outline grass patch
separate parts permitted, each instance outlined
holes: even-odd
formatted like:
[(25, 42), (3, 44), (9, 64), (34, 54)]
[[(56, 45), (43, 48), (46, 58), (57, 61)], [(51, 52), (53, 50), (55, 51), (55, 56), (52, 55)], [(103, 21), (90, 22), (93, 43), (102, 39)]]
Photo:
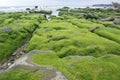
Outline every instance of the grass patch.
[(119, 69), (120, 63), (119, 65), (120, 61), (119, 62), (120, 57), (118, 56), (110, 56), (102, 58), (84, 58), (76, 59), (78, 58), (73, 59), (72, 57), (60, 58), (55, 54), (57, 53), (43, 53), (39, 54), (34, 54), (33, 57), (33, 61), (38, 64), (46, 66), (51, 66), (56, 68), (60, 71), (63, 72), (66, 77), (70, 80), (102, 80), (100, 79), (109, 80), (119, 80), (120, 72), (119, 73), (120, 67)]
[(116, 42), (120, 44), (120, 37), (119, 33), (120, 35), (120, 30), (119, 30), (115, 28), (102, 28), (97, 30), (96, 29), (95, 33), (103, 37), (107, 38)]
[(104, 27), (104, 25), (102, 24), (92, 22), (88, 20), (82, 19), (69, 19), (68, 22), (72, 23), (74, 25), (78, 26), (80, 28), (84, 28), (89, 29), (97, 26), (102, 27)]
[(13, 70), (5, 73), (1, 75), (0, 76), (0, 80), (41, 80), (41, 79), (43, 75), (40, 71), (36, 71), (34, 70), (32, 71), (31, 69), (31, 71), (23, 69), (13, 69)]
[[(28, 52), (35, 49), (42, 50), (52, 50), (56, 52), (59, 56), (60, 57), (64, 57), (70, 55), (83, 55), (81, 56), (89, 55), (97, 57), (101, 56), (105, 54), (118, 54), (119, 56), (120, 48), (119, 50), (120, 45), (115, 42), (104, 38), (97, 35), (93, 33), (89, 32), (89, 30), (85, 28), (80, 28), (68, 22), (58, 21), (60, 22), (53, 21), (49, 21), (51, 22), (44, 23), (40, 25), (40, 29), (37, 31), (31, 39), (29, 43), (27, 48), (27, 52)], [(92, 22), (87, 21), (90, 23)]]
[(4, 21), (3, 22), (1, 25), (0, 30), (0, 56), (1, 54), (0, 59), (0, 63), (1, 63), (7, 60), (15, 50), (26, 42), (26, 41), (31, 35), (38, 26), (39, 28), (39, 23), (41, 23), (44, 18), (43, 16), (36, 14), (34, 14), (30, 15), (32, 14), (18, 13), (5, 13), (5, 14), (1, 14), (0, 16), (2, 15), (2, 19), (0, 19)]

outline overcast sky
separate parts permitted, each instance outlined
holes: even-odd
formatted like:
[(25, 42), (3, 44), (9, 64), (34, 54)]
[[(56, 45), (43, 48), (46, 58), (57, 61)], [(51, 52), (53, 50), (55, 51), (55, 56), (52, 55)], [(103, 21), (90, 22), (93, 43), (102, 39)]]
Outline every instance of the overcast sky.
[(46, 6), (51, 5), (67, 5), (65, 6), (74, 5), (72, 4), (77, 5), (86, 5), (99, 4), (104, 3), (102, 4), (106, 3), (104, 4), (114, 2), (119, 2), (120, 4), (120, 0), (0, 0), (0, 6), (35, 6), (36, 5), (41, 6), (39, 5), (43, 6), (42, 5)]

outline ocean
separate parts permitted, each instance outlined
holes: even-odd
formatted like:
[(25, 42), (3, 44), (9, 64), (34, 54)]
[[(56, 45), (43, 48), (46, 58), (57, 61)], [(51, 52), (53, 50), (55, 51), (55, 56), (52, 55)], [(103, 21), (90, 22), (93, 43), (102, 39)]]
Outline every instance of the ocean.
[[(26, 11), (26, 8), (31, 8), (32, 9), (36, 6), (3, 6), (5, 7), (0, 7), (0, 12), (22, 12)], [(42, 5), (37, 5), (39, 10), (51, 10), (52, 11), (52, 15), (58, 15), (58, 11), (55, 11), (60, 8), (65, 7), (65, 5), (46, 5), (40, 6)], [(79, 5), (81, 6), (73, 5), (72, 7), (72, 5), (68, 7), (73, 8), (78, 8), (80, 7), (83, 8), (87, 6), (83, 6)]]
[(87, 0), (82, 1), (84, 0), (0, 0), (0, 11), (9, 12), (25, 11), (26, 8), (34, 8), (34, 6), (39, 6), (39, 9), (43, 9), (52, 10), (53, 11), (57, 9), (65, 6), (73, 8), (77, 7), (75, 8), (80, 7), (85, 7), (90, 5), (91, 4), (93, 3), (89, 2), (89, 4)]
[(56, 13), (55, 11), (59, 8), (65, 7), (66, 6), (72, 8), (83, 8), (88, 6), (90, 7), (94, 4), (109, 4), (113, 2), (120, 2), (120, 0), (0, 0), (0, 11), (5, 12), (22, 12), (26, 10), (26, 8), (34, 8), (34, 6), (38, 6), (40, 10), (51, 10), (55, 13)]

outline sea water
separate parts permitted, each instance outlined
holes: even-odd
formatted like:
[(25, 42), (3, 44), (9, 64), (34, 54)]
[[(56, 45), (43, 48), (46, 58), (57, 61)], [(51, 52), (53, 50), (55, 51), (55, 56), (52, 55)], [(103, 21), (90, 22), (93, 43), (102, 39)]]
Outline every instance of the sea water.
[[(57, 14), (57, 11), (55, 11), (59, 8), (65, 7), (66, 6), (72, 8), (84, 8), (88, 6), (90, 7), (91, 6), (94, 4), (103, 4), (101, 3), (105, 4), (109, 4), (113, 2), (113, 1), (113, 0), (1, 0), (0, 3), (0, 11), (5, 12), (22, 12), (26, 10), (26, 8), (31, 8), (31, 9), (35, 7), (33, 6), (38, 6), (39, 8), (37, 9), (42, 10), (52, 10), (53, 12), (53, 14)], [(120, 0), (114, 0), (115, 1), (118, 2), (120, 2)]]

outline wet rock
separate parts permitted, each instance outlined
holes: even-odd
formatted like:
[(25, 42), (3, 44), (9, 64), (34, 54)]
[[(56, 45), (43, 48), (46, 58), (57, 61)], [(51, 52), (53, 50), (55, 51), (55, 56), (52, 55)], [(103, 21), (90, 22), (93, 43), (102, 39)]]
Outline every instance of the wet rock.
[(66, 39), (66, 37), (64, 36), (62, 37), (56, 37), (51, 40), (55, 41), (62, 40), (62, 39)]
[(7, 63), (7, 66), (9, 66), (13, 63), (9, 62), (11, 63)]
[(8, 61), (11, 62), (9, 61), (14, 61), (15, 59), (16, 58), (12, 58)]
[(118, 18), (117, 18), (112, 22), (115, 24), (120, 24), (120, 19)]
[(49, 40), (48, 41), (48, 42), (53, 41), (58, 41), (63, 39), (67, 39), (67, 37), (63, 36), (59, 36), (61, 37), (55, 37)]
[(91, 32), (93, 32), (101, 27), (97, 26), (95, 27), (94, 27), (88, 30)]

